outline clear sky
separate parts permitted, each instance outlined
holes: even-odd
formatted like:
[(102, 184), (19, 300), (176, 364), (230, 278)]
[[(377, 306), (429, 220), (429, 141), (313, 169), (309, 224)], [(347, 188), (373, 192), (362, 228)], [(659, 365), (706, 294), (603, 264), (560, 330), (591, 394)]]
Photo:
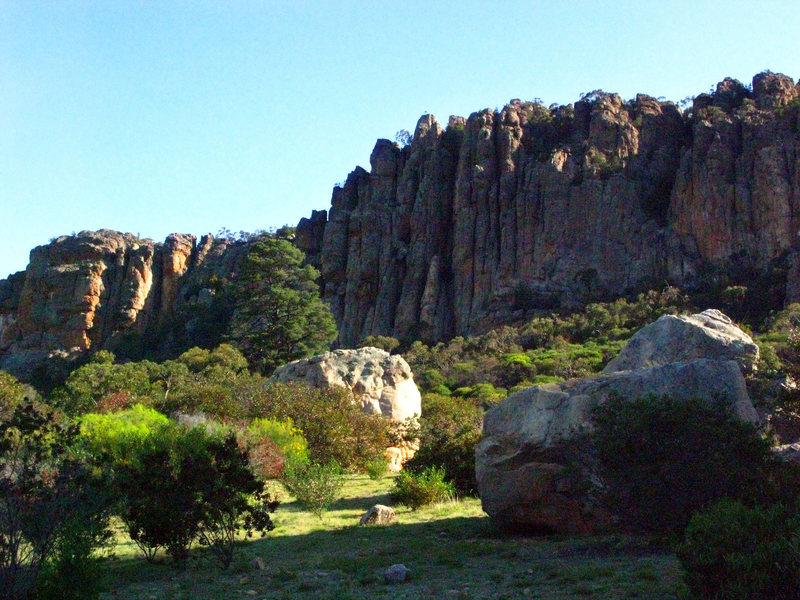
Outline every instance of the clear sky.
[(140, 1), (0, 0), (0, 277), (26, 267), (30, 249), (56, 236), (88, 229), (111, 228), (161, 240), (170, 232), (215, 233), (221, 228), (250, 231), (295, 223), (314, 209), (328, 209), (332, 187), (358, 165), (366, 166), (376, 138), (393, 138), (400, 128), (412, 131), (420, 114), (432, 113), (445, 123), (449, 115), (502, 106), (513, 98), (565, 104), (596, 88), (617, 92), (627, 99), (640, 92), (675, 100), (706, 91), (727, 75), (747, 82), (765, 68), (800, 78), (800, 1), (612, 1), (444, 2), (415, 0), (206, 2)]

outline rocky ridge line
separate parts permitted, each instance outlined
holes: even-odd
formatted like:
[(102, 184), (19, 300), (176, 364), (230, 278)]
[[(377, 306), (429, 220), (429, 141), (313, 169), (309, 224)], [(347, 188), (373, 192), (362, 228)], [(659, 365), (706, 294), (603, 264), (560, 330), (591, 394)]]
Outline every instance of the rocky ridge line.
[(751, 90), (732, 78), (720, 82), (712, 94), (699, 94), (687, 114), (674, 104), (641, 94), (627, 103), (615, 94), (593, 92), (571, 106), (551, 107), (515, 100), (499, 111), (483, 110), (465, 119), (453, 116), (445, 129), (429, 114), (419, 120), (410, 147), (379, 139), (371, 155), (369, 172), (359, 167), (333, 193), (330, 211), (316, 211), (298, 224), (296, 243), (322, 272), (322, 292), (340, 328), (339, 344), (351, 347), (369, 334), (438, 341), (523, 317), (532, 309), (570, 306), (669, 283), (687, 287), (721, 275), (748, 281), (777, 269), (787, 300), (800, 300), (800, 133), (800, 87), (788, 76), (766, 72), (754, 77)]
[[(438, 341), (526, 317), (537, 309), (573, 306), (669, 283), (684, 287), (713, 282), (723, 277), (751, 285), (761, 277), (788, 302), (800, 300), (800, 89), (788, 76), (766, 72), (754, 77), (751, 89), (729, 78), (719, 84), (713, 94), (699, 94), (687, 115), (675, 105), (641, 94), (627, 103), (615, 94), (592, 92), (573, 105), (550, 108), (516, 99), (500, 111), (483, 110), (466, 118), (452, 117), (444, 129), (430, 114), (419, 119), (412, 144), (406, 148), (379, 139), (372, 154), (370, 172), (358, 167), (342, 186), (334, 187), (331, 211), (316, 211), (298, 224), (295, 243), (322, 272), (321, 290), (337, 321), (340, 347), (355, 346), (369, 334)], [(179, 348), (193, 332), (214, 324), (213, 313), (204, 326), (196, 316), (211, 310), (247, 247), (241, 242), (173, 233), (162, 244), (103, 229), (58, 238), (33, 250), (27, 270), (0, 281), (0, 367), (23, 375), (52, 352), (68, 355), (101, 348), (118, 349), (131, 337), (150, 335), (157, 344)]]

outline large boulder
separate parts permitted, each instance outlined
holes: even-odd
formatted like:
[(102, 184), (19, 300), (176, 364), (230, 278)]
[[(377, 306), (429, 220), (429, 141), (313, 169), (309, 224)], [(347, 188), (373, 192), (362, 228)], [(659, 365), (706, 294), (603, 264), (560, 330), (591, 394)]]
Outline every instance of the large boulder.
[(612, 522), (593, 492), (598, 482), (593, 451), (585, 433), (591, 432), (591, 411), (613, 395), (628, 398), (666, 395), (679, 399), (697, 398), (710, 401), (723, 397), (737, 416), (748, 422), (757, 422), (758, 417), (748, 397), (743, 377), (737, 362), (726, 360), (695, 359), (633, 371), (617, 372), (522, 390), (487, 412), (484, 422), (483, 437), (476, 450), (476, 475), (483, 508), (501, 527), (552, 532), (573, 533), (599, 531), (607, 528)]
[(701, 358), (705, 358), (736, 361), (745, 373), (752, 371), (759, 357), (759, 349), (750, 336), (734, 325), (731, 319), (717, 309), (710, 309), (694, 315), (664, 315), (654, 322), (640, 329), (628, 342), (617, 357), (610, 361), (602, 372), (607, 373), (640, 369), (648, 367)]
[[(357, 349), (339, 349), (309, 358), (291, 362), (275, 370), (271, 380), (283, 383), (302, 382), (312, 387), (343, 387), (352, 391), (355, 400), (360, 403), (365, 413), (381, 415), (393, 422), (400, 423), (409, 418), (421, 415), (421, 395), (413, 379), (413, 374), (407, 362), (400, 355), (391, 355), (385, 351), (371, 346)], [(399, 470), (401, 464), (413, 456), (415, 444), (409, 444), (387, 449), (390, 470)]]
[(332, 351), (306, 359), (294, 361), (276, 369), (271, 380), (286, 383), (300, 381), (312, 387), (344, 387), (350, 390), (367, 414), (380, 414), (387, 418), (398, 422), (421, 413), (421, 395), (413, 379), (413, 374), (407, 362), (400, 355), (391, 355), (385, 351), (371, 346), (357, 349), (342, 349)]

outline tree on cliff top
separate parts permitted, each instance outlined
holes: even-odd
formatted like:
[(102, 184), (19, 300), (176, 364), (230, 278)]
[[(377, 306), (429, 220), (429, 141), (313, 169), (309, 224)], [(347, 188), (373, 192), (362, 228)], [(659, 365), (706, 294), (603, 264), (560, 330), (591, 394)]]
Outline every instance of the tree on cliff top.
[(289, 361), (310, 356), (325, 350), (337, 334), (335, 324), (328, 306), (321, 301), (316, 283), (319, 273), (310, 265), (302, 266), (303, 254), (288, 241), (269, 236), (265, 236), (252, 246), (233, 284), (233, 294), (235, 305), (230, 332), (230, 340), (243, 352), (251, 366), (268, 375), (277, 367)]

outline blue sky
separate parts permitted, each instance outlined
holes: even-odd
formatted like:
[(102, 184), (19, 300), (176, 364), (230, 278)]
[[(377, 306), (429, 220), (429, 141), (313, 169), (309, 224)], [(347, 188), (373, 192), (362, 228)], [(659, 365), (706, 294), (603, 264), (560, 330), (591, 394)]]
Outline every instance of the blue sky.
[(413, 1), (169, 2), (0, 0), (0, 277), (26, 267), (29, 249), (61, 234), (106, 227), (160, 240), (172, 231), (201, 234), (226, 228), (251, 231), (295, 223), (314, 209), (328, 209), (332, 187), (358, 165), (366, 166), (375, 140), (414, 126), (420, 114), (432, 113), (445, 123), (449, 115), (502, 106), (512, 98), (569, 104), (583, 92), (601, 88), (629, 98), (640, 92), (675, 100), (703, 92), (727, 75), (746, 81), (765, 68), (800, 78), (800, 2), (673, 1), (429, 2)]

